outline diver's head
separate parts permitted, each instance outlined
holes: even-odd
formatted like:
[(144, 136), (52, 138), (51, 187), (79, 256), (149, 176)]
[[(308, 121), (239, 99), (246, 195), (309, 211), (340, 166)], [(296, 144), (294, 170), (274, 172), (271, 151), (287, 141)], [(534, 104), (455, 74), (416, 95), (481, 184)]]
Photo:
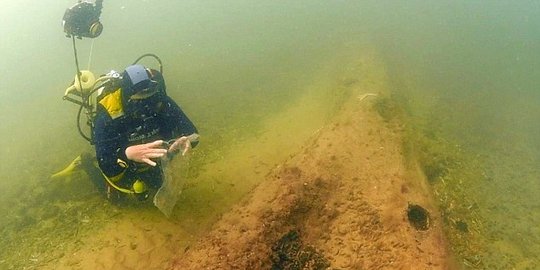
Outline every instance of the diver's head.
[(148, 98), (159, 92), (159, 83), (152, 79), (151, 71), (147, 69), (141, 65), (131, 65), (125, 69), (122, 75), (123, 85), (124, 92), (127, 98), (131, 100), (139, 100)]

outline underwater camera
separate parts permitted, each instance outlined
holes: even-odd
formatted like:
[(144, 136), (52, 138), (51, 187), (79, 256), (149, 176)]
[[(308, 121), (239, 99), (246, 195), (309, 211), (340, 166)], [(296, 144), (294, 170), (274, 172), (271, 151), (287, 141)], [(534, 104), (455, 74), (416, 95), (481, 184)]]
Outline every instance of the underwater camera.
[(95, 4), (91, 3), (92, 2), (81, 1), (65, 11), (62, 24), (67, 37), (75, 36), (80, 39), (83, 37), (91, 38), (95, 38), (99, 36), (103, 30), (103, 26), (99, 20), (102, 8), (102, 4), (103, 0), (96, 0)]

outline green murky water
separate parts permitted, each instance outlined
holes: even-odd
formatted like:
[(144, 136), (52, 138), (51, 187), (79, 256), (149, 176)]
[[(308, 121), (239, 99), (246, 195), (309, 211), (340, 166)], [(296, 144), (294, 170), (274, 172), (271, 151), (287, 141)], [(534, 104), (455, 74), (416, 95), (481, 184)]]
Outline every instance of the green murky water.
[[(200, 129), (203, 142), (194, 154), (186, 174), (190, 187), (184, 193), (173, 217), (186, 221), (182, 228), (195, 234), (244, 194), (260, 179), (257, 175), (271, 168), (286, 156), (286, 152), (274, 150), (284, 143), (291, 152), (329, 117), (340, 100), (340, 94), (332, 91), (356, 55), (348, 52), (369, 47), (375, 48), (388, 70), (393, 97), (406, 111), (410, 125), (407, 146), (412, 157), (417, 158), (428, 176), (439, 201), (448, 236), (464, 267), (486, 269), (537, 269), (540, 265), (535, 255), (540, 252), (539, 170), (540, 150), (539, 136), (540, 4), (536, 1), (288, 1), (233, 1), (105, 1), (102, 19), (106, 29), (96, 41), (83, 40), (78, 43), (81, 64), (97, 73), (104, 73), (111, 69), (121, 70), (141, 54), (152, 51), (163, 59), (169, 94), (177, 100)], [(150, 207), (121, 209), (108, 205), (85, 179), (85, 175), (77, 175), (65, 183), (53, 183), (48, 178), (50, 174), (63, 167), (82, 151), (91, 149), (77, 133), (75, 126), (76, 107), (60, 99), (75, 71), (70, 40), (64, 37), (60, 23), (64, 11), (74, 1), (9, 1), (0, 11), (4, 23), (0, 28), (0, 70), (4, 77), (0, 82), (0, 109), (1, 189), (4, 193), (0, 200), (0, 268), (19, 269), (53, 263), (67, 251), (81, 245), (77, 241), (115, 219), (132, 218), (140, 211), (155, 211)], [(311, 104), (298, 103), (306, 95), (310, 96)], [(50, 256), (41, 255), (55, 249)]]

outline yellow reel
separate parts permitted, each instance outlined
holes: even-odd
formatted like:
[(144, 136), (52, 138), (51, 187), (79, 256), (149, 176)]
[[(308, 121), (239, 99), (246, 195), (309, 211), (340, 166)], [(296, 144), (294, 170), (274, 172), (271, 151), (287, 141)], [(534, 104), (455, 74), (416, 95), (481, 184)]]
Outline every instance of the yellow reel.
[(66, 89), (64, 96), (66, 96), (76, 91), (75, 95), (77, 95), (81, 96), (82, 93), (87, 93), (91, 91), (94, 87), (96, 83), (96, 79), (94, 75), (91, 71), (85, 70), (81, 70), (80, 73), (81, 73), (80, 80), (79, 82), (79, 74), (76, 75), (74, 80), (73, 85), (72, 85)]

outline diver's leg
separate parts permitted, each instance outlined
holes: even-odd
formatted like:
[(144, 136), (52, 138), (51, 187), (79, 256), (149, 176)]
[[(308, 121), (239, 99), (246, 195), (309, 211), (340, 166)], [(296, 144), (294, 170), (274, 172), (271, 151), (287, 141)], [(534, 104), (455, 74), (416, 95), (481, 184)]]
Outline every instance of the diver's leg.
[(88, 175), (98, 190), (102, 194), (108, 194), (108, 186), (106, 180), (103, 175), (97, 164), (97, 160), (96, 160), (95, 156), (89, 153), (83, 153), (81, 156), (81, 167)]

